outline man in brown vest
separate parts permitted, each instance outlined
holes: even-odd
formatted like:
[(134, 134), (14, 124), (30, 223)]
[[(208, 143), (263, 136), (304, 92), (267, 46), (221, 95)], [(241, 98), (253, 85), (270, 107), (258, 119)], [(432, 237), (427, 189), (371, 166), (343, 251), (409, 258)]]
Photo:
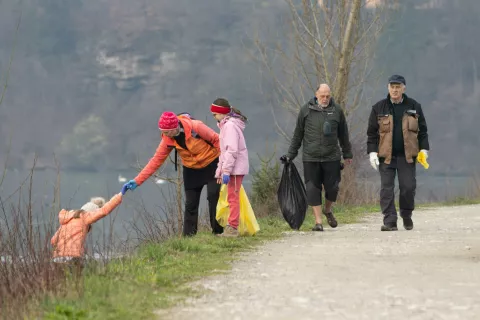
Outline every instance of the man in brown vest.
[(404, 94), (406, 85), (405, 77), (398, 75), (394, 75), (389, 78), (388, 89), (389, 93), (386, 99), (381, 100), (373, 106), (369, 119), (367, 134), (367, 151), (370, 157), (370, 162), (373, 168), (380, 171), (381, 180), (380, 203), (385, 222), (380, 230), (385, 231), (397, 231), (397, 212), (395, 207), (394, 196), (395, 177), (398, 172), (400, 194), (399, 198), (400, 212), (406, 230), (413, 230), (412, 212), (414, 208), (414, 200), (416, 188), (416, 158), (420, 151), (428, 157), (429, 144), (426, 121), (421, 106), (418, 102)]

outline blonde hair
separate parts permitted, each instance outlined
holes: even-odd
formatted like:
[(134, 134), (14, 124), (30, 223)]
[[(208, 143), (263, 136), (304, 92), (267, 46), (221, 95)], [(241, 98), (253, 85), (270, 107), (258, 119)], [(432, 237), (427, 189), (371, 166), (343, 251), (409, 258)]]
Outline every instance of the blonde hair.
[[(73, 218), (75, 219), (79, 219), (81, 216), (82, 215), (86, 213), (86, 211), (82, 209), (78, 209), (80, 210), (74, 210)], [(92, 225), (90, 224), (88, 225), (87, 226), (87, 233), (89, 233), (91, 231), (92, 227)]]
[(76, 219), (80, 218), (81, 214), (85, 213), (86, 211), (82, 209), (78, 209), (80, 210), (74, 210), (73, 218)]

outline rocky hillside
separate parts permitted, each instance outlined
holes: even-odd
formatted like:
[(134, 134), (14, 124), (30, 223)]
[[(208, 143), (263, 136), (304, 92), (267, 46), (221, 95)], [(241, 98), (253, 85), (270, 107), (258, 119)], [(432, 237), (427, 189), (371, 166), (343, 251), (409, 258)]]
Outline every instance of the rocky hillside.
[[(146, 161), (158, 143), (157, 119), (163, 110), (186, 111), (214, 126), (208, 111), (209, 104), (217, 97), (224, 96), (251, 118), (246, 136), (254, 158), (256, 153), (264, 153), (266, 144), (283, 140), (276, 135), (271, 115), (271, 87), (251, 55), (253, 39), (257, 34), (268, 40), (281, 39), (286, 22), (286, 6), (284, 0), (208, 0), (200, 1), (178, 0), (146, 1), (111, 0), (91, 1), (23, 0), (21, 9), (15, 0), (2, 0), (0, 4), (0, 78), (3, 87), (15, 38), (15, 25), (21, 11), (22, 18), (6, 95), (0, 110), (0, 148), (3, 162), (11, 139), (10, 165), (20, 168), (28, 167), (35, 153), (39, 155), (40, 164), (47, 166), (53, 163), (53, 153), (57, 154), (64, 168), (105, 170), (127, 168), (137, 160)], [(480, 3), (474, 0), (450, 1), (441, 6), (421, 6), (422, 1), (406, 1), (392, 17), (378, 46), (375, 74), (386, 78), (392, 71), (405, 74), (408, 84), (408, 92), (424, 104), (432, 137), (432, 169), (440, 173), (445, 171), (468, 172), (480, 160), (479, 144), (475, 129), (480, 120), (478, 74), (476, 70), (480, 62), (480, 46), (473, 40), (480, 25)], [(379, 99), (386, 93), (383, 86), (372, 87), (371, 100)], [(368, 113), (369, 105), (358, 112)]]

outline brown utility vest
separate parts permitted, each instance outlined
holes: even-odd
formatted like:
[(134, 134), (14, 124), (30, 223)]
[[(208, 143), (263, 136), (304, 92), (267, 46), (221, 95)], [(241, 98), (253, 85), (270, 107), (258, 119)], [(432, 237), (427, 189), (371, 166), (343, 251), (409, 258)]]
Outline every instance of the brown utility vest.
[[(406, 161), (409, 163), (413, 163), (419, 152), (418, 133), (419, 129), (418, 120), (418, 114), (406, 112), (402, 118), (402, 128)], [(393, 134), (393, 127), (394, 123), (392, 114), (378, 115), (379, 133), (380, 139), (379, 137), (378, 158), (384, 158), (384, 163), (390, 164), (392, 156)]]

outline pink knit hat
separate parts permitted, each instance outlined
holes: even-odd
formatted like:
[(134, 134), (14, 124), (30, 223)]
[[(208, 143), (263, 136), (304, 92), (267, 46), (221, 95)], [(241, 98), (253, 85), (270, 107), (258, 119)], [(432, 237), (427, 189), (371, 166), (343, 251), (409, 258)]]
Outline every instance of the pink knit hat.
[(165, 111), (161, 116), (158, 122), (158, 126), (160, 130), (169, 130), (176, 129), (178, 126), (179, 121), (175, 113), (169, 111)]

